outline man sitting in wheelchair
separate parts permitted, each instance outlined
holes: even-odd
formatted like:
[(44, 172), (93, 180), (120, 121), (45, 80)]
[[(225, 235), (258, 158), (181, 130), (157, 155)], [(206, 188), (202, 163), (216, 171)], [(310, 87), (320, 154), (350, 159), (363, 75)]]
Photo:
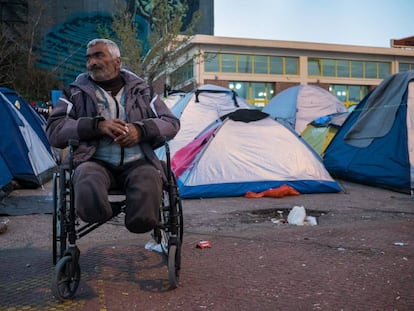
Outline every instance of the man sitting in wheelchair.
[(141, 78), (129, 71), (121, 68), (122, 64), (119, 47), (112, 41), (105, 39), (94, 39), (87, 44), (86, 61), (87, 72), (80, 74), (58, 101), (48, 120), (46, 132), (51, 145), (58, 148), (65, 148), (71, 139), (79, 142), (72, 157), (75, 169), (73, 177), (75, 208), (78, 216), (85, 222), (103, 222), (114, 216), (108, 197), (108, 190), (120, 188), (126, 195), (125, 217), (125, 227), (133, 233), (143, 233), (152, 230), (157, 223), (162, 198), (161, 194), (165, 176), (163, 168), (153, 150), (176, 135), (180, 126), (179, 119), (174, 116), (164, 103)]

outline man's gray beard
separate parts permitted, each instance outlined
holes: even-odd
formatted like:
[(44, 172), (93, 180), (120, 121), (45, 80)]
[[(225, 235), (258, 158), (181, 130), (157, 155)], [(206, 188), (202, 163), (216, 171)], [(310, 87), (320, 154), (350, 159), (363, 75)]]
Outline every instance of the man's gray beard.
[(102, 71), (89, 71), (89, 74), (94, 81), (105, 81), (105, 79), (102, 75)]

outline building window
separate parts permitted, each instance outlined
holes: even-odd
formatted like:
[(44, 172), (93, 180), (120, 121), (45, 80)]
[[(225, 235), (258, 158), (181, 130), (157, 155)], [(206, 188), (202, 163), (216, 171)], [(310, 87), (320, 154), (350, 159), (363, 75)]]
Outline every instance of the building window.
[(299, 73), (298, 66), (299, 68), (298, 62), (298, 58), (286, 57), (285, 60), (285, 74), (289, 74), (296, 75)]
[(173, 85), (177, 85), (189, 80), (193, 78), (194, 76), (194, 68), (193, 62), (194, 61), (190, 60), (171, 74), (171, 81)]
[(257, 107), (264, 107), (266, 103), (267, 104), (269, 97), (268, 99), (268, 94), (267, 83), (265, 83), (253, 82), (252, 84), (251, 82), (252, 93), (252, 97), (247, 100)]
[(335, 85), (334, 88), (335, 95), (341, 102), (345, 102), (347, 97), (347, 86), (345, 85)]
[(351, 85), (330, 85), (329, 87), (329, 91), (341, 101), (345, 106), (349, 107), (358, 103), (367, 95), (369, 91), (367, 86)]
[(222, 61), (221, 62), (221, 72), (237, 72), (236, 69), (236, 55), (232, 54), (221, 54)]
[(249, 55), (238, 55), (237, 58), (237, 64), (238, 64), (237, 68), (237, 72), (242, 73), (252, 73), (252, 57)]
[(399, 72), (407, 71), (412, 70), (414, 70), (414, 63), (399, 63)]
[(378, 63), (378, 78), (383, 79), (387, 77), (391, 72), (391, 64), (389, 63), (381, 62), (383, 63)]
[(267, 74), (268, 72), (268, 66), (267, 62), (268, 58), (267, 56), (254, 56), (254, 73), (259, 74)]
[(346, 78), (355, 78), (378, 79), (382, 79), (390, 74), (391, 67), (391, 63), (387, 62), (371, 62), (367, 61), (326, 59), (312, 58), (308, 58), (308, 76), (315, 76), (337, 77)]
[(229, 81), (229, 88), (235, 91), (238, 95), (246, 100), (249, 104), (253, 105), (259, 109), (264, 107), (274, 95), (274, 90), (273, 83), (261, 82), (249, 82), (233, 81)]
[(377, 78), (377, 63), (373, 62), (366, 62), (365, 65), (365, 78), (370, 78), (374, 79)]
[(358, 103), (365, 95), (365, 91), (364, 93), (363, 91), (361, 95), (361, 86), (357, 86), (351, 85), (349, 86), (348, 87), (348, 96), (347, 100), (350, 102)]
[(315, 76), (321, 76), (321, 60), (319, 59), (313, 58), (309, 58), (308, 61), (308, 75)]
[(206, 72), (219, 72), (220, 70), (220, 59), (219, 54), (211, 53), (205, 53), (204, 56), (204, 62), (205, 66), (204, 67)]
[(347, 78), (350, 77), (350, 70), (349, 72), (350, 66), (350, 61), (346, 60), (338, 60), (337, 63), (337, 76), (339, 77), (343, 77)]
[(283, 73), (283, 59), (282, 57), (270, 56), (269, 61), (270, 59), (270, 74), (275, 74), (282, 75)]
[(249, 74), (274, 74), (281, 75), (285, 74), (294, 75), (298, 75), (299, 71), (299, 58), (295, 57), (281, 57), (261, 55), (229, 54), (221, 54), (205, 53), (205, 63), (204, 68), (205, 72), (221, 72)]
[(335, 65), (335, 60), (329, 59), (324, 59), (323, 61), (322, 74), (323, 76), (327, 76), (334, 77), (336, 76)]
[(229, 88), (233, 90), (241, 97), (247, 100), (247, 99), (249, 95), (249, 84), (248, 82), (232, 81), (230, 82), (229, 83)]
[(351, 64), (351, 77), (354, 78), (363, 78), (364, 76), (363, 62), (361, 61), (352, 61)]

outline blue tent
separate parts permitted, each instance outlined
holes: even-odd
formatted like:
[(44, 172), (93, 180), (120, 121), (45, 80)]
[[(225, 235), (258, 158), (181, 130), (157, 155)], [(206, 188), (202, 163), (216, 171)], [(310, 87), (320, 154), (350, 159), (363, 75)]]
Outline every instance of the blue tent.
[(11, 182), (13, 177), (6, 163), (1, 154), (0, 155), (0, 190)]
[[(50, 150), (50, 145), (47, 138), (44, 130), (46, 125), (46, 121), (43, 116), (39, 115), (31, 105), (17, 93), (13, 90), (4, 87), (0, 87), (0, 93), (4, 95), (18, 110), (25, 118), (44, 144), (46, 148)], [(3, 99), (0, 99), (1, 104)]]
[(277, 94), (269, 102), (262, 110), (263, 112), (268, 113), (271, 117), (289, 124), (299, 134), (301, 134), (308, 124), (318, 118), (327, 115), (340, 112), (346, 112), (347, 110), (343, 103), (328, 91), (316, 85), (297, 85), (288, 88)]
[(37, 114), (29, 104), (14, 91), (6, 88), (0, 88), (0, 129), (2, 136), (0, 143), (0, 154), (13, 178), (23, 187), (38, 187), (51, 178), (51, 173), (56, 166), (56, 163), (51, 148), (46, 137), (44, 128), (45, 124), (45, 120)]
[(327, 148), (324, 157), (324, 165), (334, 178), (339, 178), (373, 186), (377, 186), (409, 194), (414, 188), (414, 137), (414, 71), (408, 71), (389, 76), (360, 102), (348, 117)]

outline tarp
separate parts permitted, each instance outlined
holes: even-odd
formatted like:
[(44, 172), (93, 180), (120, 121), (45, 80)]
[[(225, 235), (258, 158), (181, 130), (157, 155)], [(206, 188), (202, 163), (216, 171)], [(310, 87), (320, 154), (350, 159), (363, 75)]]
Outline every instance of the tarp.
[(331, 177), (324, 167), (321, 158), (292, 130), (286, 127), (266, 114), (257, 110), (242, 109), (229, 114), (223, 120), (214, 122), (214, 126), (207, 127), (196, 139), (178, 151), (172, 159), (172, 166), (177, 178), (180, 194), (184, 198), (230, 197), (243, 196), (249, 191), (260, 192), (285, 185), (291, 186), (301, 193), (325, 193), (342, 191), (340, 187)]
[(0, 129), (2, 137), (0, 141), (0, 153), (14, 179), (23, 187), (38, 187), (51, 178), (51, 172), (56, 166), (55, 160), (44, 130), (45, 122), (44, 118), (40, 117), (28, 103), (15, 92), (7, 88), (0, 88)]
[(385, 79), (357, 105), (335, 136), (326, 150), (324, 157), (324, 164), (334, 177), (345, 179), (370, 185), (382, 187), (405, 193), (410, 193), (414, 187), (414, 71), (408, 71), (392, 75)]
[(340, 112), (346, 112), (347, 110), (346, 106), (338, 99), (333, 95), (321, 87), (312, 85), (297, 85), (284, 90), (273, 97), (263, 109), (262, 111), (267, 113), (272, 117), (286, 122), (292, 126), (299, 135), (309, 123), (318, 118), (327, 115)]

